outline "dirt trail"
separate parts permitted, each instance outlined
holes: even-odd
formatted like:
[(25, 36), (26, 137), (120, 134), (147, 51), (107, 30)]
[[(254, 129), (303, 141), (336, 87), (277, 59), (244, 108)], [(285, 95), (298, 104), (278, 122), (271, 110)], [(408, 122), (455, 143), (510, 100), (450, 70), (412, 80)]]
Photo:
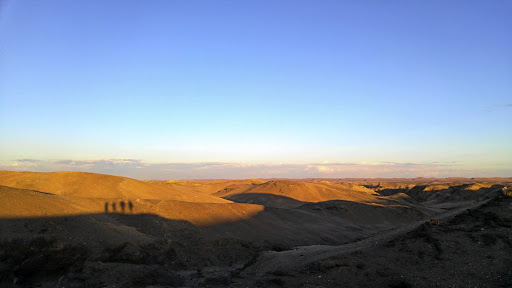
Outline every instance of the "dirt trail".
[(254, 264), (248, 267), (239, 275), (244, 278), (248, 278), (257, 279), (263, 275), (275, 272), (292, 271), (297, 271), (311, 263), (364, 249), (368, 249), (391, 240), (399, 236), (407, 233), (426, 223), (432, 219), (441, 220), (453, 217), (467, 210), (476, 208), (490, 201), (492, 199), (487, 199), (462, 208), (452, 210), (433, 216), (429, 219), (419, 221), (394, 229), (378, 233), (360, 241), (337, 246), (319, 245), (305, 246), (297, 247), (293, 250), (284, 251), (280, 252), (270, 251), (265, 252), (258, 258)]

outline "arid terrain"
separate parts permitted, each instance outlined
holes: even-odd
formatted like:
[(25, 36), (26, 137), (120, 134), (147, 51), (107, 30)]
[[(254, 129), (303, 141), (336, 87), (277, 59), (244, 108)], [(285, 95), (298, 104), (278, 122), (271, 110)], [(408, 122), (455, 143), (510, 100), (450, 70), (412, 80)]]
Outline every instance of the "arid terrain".
[(116, 176), (79, 172), (61, 172), (47, 173), (0, 171), (0, 287), (512, 287), (512, 178), (316, 179), (264, 179), (176, 181), (143, 181)]

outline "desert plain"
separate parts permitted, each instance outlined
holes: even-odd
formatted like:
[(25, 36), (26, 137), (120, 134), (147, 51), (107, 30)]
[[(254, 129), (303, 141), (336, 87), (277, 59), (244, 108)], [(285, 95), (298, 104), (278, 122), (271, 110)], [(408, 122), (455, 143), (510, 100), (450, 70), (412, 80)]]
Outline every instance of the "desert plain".
[(145, 181), (116, 176), (81, 172), (55, 172), (51, 173), (0, 171), (0, 287), (512, 287), (512, 178), (276, 179), (170, 181)]

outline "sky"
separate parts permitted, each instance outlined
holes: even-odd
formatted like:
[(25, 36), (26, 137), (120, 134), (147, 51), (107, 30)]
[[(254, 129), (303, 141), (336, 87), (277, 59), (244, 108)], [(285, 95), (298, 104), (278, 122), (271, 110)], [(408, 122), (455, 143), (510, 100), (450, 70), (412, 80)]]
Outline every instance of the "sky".
[(133, 1), (1, 0), (0, 8), (0, 170), (35, 171), (86, 171), (146, 179), (358, 177), (385, 177), (512, 176), (512, 1), (321, 1)]

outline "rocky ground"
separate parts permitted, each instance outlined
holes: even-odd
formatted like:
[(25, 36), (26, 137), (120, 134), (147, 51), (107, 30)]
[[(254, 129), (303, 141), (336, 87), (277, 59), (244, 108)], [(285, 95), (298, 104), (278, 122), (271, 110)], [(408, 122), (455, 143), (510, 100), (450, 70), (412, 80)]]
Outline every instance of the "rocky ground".
[(259, 266), (257, 261), (239, 274), (233, 281), (233, 287), (376, 287), (377, 282), (379, 287), (512, 287), (512, 223), (512, 197), (500, 196), (479, 207), (465, 211), (452, 218), (440, 220), (434, 219), (425, 223), (416, 229), (373, 247), (344, 253), (333, 253), (315, 261), (290, 269), (286, 265), (260, 273), (253, 268)]

